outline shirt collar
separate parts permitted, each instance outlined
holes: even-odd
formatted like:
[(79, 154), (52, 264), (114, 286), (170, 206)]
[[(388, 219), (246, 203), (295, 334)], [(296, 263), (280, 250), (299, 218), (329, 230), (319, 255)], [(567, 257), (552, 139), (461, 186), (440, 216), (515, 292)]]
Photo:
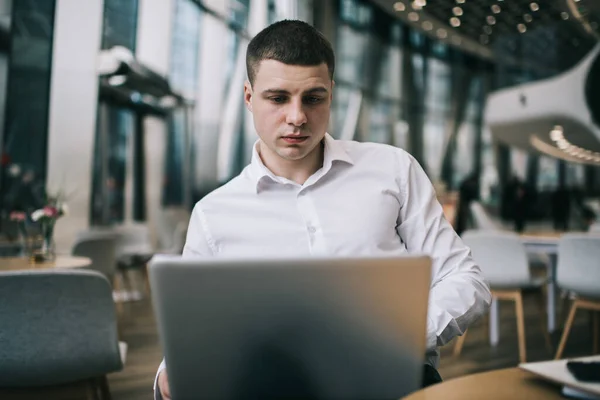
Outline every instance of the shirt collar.
[[(331, 168), (335, 161), (341, 161), (353, 165), (354, 163), (351, 157), (343, 147), (340, 142), (336, 140), (330, 135), (326, 133), (323, 140), (324, 146), (324, 158), (322, 170), (322, 175), (325, 175)], [(256, 192), (258, 193), (261, 182), (265, 179), (269, 179), (275, 182), (282, 182), (283, 178), (277, 176), (270, 171), (263, 163), (258, 153), (260, 139), (255, 142), (253, 149), (252, 158), (250, 166), (252, 173), (251, 174)]]

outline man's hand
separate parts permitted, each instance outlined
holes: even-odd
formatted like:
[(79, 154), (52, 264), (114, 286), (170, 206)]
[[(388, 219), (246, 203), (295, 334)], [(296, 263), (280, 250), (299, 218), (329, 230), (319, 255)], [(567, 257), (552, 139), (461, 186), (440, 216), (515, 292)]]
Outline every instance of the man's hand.
[(167, 374), (167, 370), (165, 369), (159, 373), (158, 380), (158, 389), (163, 399), (164, 400), (171, 400), (171, 398), (168, 380)]

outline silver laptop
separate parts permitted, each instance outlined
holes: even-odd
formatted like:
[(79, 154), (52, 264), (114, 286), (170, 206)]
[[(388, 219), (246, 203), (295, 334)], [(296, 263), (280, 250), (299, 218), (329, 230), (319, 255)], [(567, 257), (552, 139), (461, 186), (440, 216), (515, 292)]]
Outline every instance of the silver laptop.
[(426, 343), (426, 321), (431, 269), (431, 260), (427, 257), (336, 259), (267, 259), (259, 260), (193, 259), (168, 256), (155, 256), (150, 263), (150, 282), (161, 342), (166, 361), (171, 392), (174, 399), (397, 399), (420, 388)]

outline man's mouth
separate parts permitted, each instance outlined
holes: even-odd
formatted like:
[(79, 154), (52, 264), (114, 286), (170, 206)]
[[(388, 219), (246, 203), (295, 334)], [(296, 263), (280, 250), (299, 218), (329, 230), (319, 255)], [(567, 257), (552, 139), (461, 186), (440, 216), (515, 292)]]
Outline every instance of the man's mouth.
[(308, 139), (308, 136), (296, 135), (289, 135), (287, 136), (283, 136), (282, 138), (286, 143), (295, 144), (301, 143)]

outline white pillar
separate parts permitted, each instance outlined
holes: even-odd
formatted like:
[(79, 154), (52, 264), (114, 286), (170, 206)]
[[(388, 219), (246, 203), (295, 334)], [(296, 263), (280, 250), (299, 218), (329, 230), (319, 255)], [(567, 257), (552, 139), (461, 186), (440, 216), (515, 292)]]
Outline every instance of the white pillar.
[(94, 142), (95, 138), (98, 89), (98, 82), (96, 70), (96, 58), (100, 48), (103, 11), (103, 0), (56, 0), (50, 94), (48, 141), (48, 169), (47, 180), (50, 190), (59, 188), (68, 194), (69, 215), (58, 222), (55, 228), (55, 240), (58, 252), (68, 252), (73, 244), (76, 232), (88, 228)]
[[(139, 61), (162, 75), (167, 76), (169, 70), (172, 38), (172, 24), (175, 10), (174, 6), (175, 0), (139, 0), (136, 51), (136, 57)], [(168, 130), (167, 121), (161, 118), (147, 117), (144, 122), (145, 138), (145, 173), (147, 221), (153, 235), (152, 239), (155, 244), (161, 205), (163, 174), (164, 176), (165, 154)], [(127, 199), (128, 203), (133, 199)]]
[[(221, 119), (225, 113), (223, 109), (226, 95), (225, 86), (229, 53), (228, 43), (232, 34), (225, 23), (206, 13), (202, 13), (200, 25), (198, 92), (196, 93), (195, 130), (194, 144), (195, 148), (195, 170), (196, 188), (202, 192), (215, 186), (218, 181), (217, 176), (217, 157)], [(227, 2), (222, 0), (210, 0), (205, 2), (206, 6), (220, 14), (227, 15)]]

